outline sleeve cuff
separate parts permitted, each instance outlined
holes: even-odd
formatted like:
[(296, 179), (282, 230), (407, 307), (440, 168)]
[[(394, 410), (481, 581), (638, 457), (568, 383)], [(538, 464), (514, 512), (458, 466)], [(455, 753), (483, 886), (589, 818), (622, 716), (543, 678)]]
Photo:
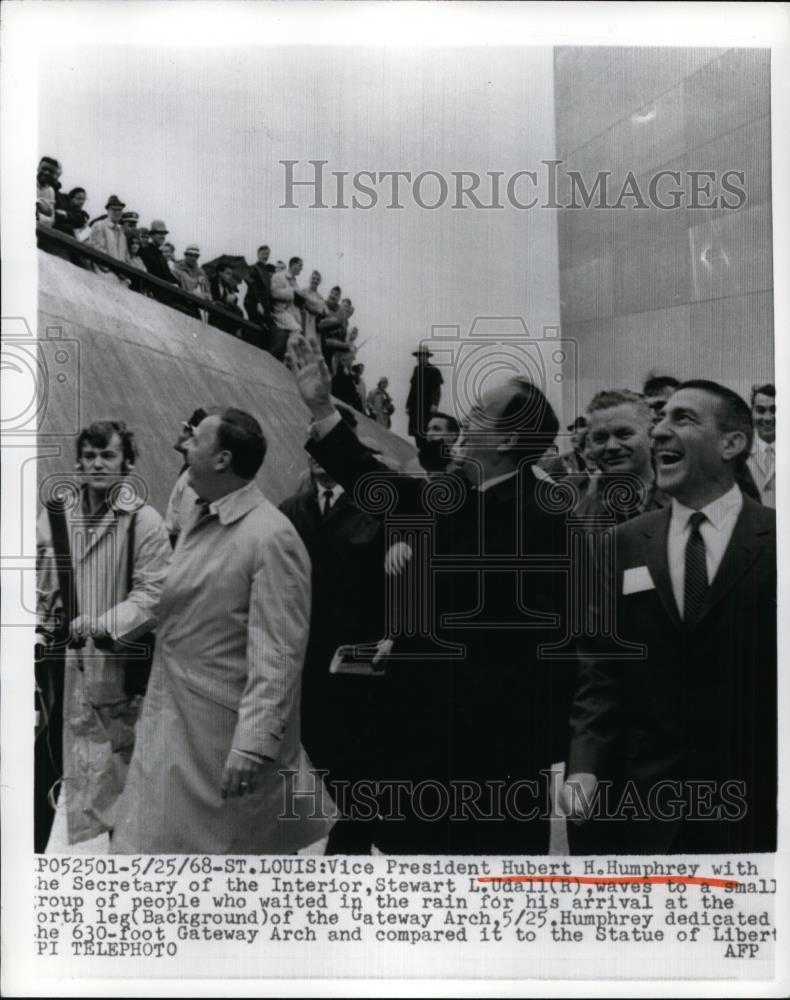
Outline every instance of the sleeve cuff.
[(282, 745), (282, 736), (271, 732), (257, 733), (253, 736), (246, 736), (238, 731), (231, 748), (235, 753), (239, 753), (243, 756), (251, 756), (257, 758), (268, 758), (275, 762), (280, 756)]
[(310, 435), (313, 440), (320, 440), (326, 436), (336, 426), (340, 423), (342, 419), (339, 413), (336, 411), (326, 417), (311, 423), (310, 428)]

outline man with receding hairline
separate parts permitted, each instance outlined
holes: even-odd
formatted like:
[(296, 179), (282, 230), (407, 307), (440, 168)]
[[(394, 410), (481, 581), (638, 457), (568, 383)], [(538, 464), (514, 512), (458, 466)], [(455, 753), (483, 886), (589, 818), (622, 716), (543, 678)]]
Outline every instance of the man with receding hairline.
[[(547, 771), (564, 751), (567, 725), (566, 676), (562, 664), (539, 658), (537, 649), (561, 613), (558, 574), (551, 572), (552, 559), (566, 551), (564, 517), (550, 512), (542, 502), (533, 467), (557, 432), (558, 420), (542, 392), (525, 379), (513, 379), (485, 393), (464, 422), (454, 448), (454, 460), (465, 472), (427, 480), (392, 476), (341, 422), (332, 405), (327, 364), (302, 340), (292, 345), (292, 363), (301, 392), (314, 420), (307, 449), (332, 478), (360, 500), (371, 477), (383, 477), (404, 531), (431, 524), (431, 545), (413, 555), (413, 563), (427, 584), (425, 592), (402, 590), (424, 609), (433, 600), (432, 614), (409, 635), (396, 635), (387, 676), (393, 702), (403, 706), (392, 731), (382, 732), (381, 743), (393, 747), (390, 778), (430, 787), (455, 804), (461, 790), (472, 794), (463, 807), (432, 818), (420, 800), (403, 797), (406, 819), (386, 815), (378, 843), (396, 853), (547, 853), (549, 845)], [(546, 572), (529, 573), (529, 557), (545, 557)]]
[(198, 498), (191, 516), (183, 525), (161, 600), (157, 650), (129, 779), (119, 810), (114, 849), (117, 853), (214, 854), (291, 853), (322, 836), (330, 825), (324, 818), (311, 821), (306, 812), (317, 805), (297, 796), (288, 801), (283, 771), (295, 778), (294, 788), (312, 788), (310, 765), (300, 743), (299, 711), (300, 689), (310, 610), (310, 560), (290, 521), (262, 496), (254, 481), (266, 453), (266, 441), (258, 421), (243, 411), (229, 408), (210, 411), (184, 443), (191, 487)]
[(603, 522), (622, 521), (639, 514), (665, 506), (670, 500), (657, 486), (652, 461), (651, 429), (653, 422), (652, 411), (644, 398), (629, 390), (606, 390), (595, 394), (588, 407), (587, 450), (590, 457), (600, 470), (600, 475), (592, 480), (574, 512), (576, 517), (598, 517)]

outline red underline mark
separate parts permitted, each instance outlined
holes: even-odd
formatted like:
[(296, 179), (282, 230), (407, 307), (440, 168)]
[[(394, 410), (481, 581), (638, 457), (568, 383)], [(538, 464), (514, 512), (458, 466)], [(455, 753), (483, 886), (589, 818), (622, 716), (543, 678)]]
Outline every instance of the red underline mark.
[(648, 876), (644, 877), (634, 876), (607, 877), (583, 876), (543, 875), (512, 875), (510, 876), (479, 876), (476, 880), (482, 883), (507, 882), (553, 882), (583, 884), (695, 884), (724, 888), (736, 888), (740, 883), (734, 880), (709, 877), (675, 876)]

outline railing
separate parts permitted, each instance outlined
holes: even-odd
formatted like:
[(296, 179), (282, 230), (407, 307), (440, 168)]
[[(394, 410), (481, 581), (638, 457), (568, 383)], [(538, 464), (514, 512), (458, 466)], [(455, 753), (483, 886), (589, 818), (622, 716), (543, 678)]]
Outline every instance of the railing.
[(262, 328), (239, 315), (154, 276), (146, 271), (120, 261), (101, 251), (50, 227), (37, 224), (36, 228), (38, 247), (47, 252), (54, 252), (69, 259), (76, 265), (88, 260), (120, 276), (131, 280), (136, 289), (150, 292), (153, 297), (164, 304), (196, 316), (202, 312), (208, 314), (210, 324), (222, 331), (239, 337), (246, 342), (265, 350), (265, 334)]

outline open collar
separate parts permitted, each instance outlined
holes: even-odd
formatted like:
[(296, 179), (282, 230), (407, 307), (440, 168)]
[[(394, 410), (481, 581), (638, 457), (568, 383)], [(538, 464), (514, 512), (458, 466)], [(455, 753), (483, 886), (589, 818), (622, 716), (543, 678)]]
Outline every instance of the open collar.
[(210, 503), (208, 510), (217, 517), (221, 525), (226, 526), (239, 520), (255, 508), (260, 505), (264, 498), (254, 481), (252, 480), (243, 486)]

